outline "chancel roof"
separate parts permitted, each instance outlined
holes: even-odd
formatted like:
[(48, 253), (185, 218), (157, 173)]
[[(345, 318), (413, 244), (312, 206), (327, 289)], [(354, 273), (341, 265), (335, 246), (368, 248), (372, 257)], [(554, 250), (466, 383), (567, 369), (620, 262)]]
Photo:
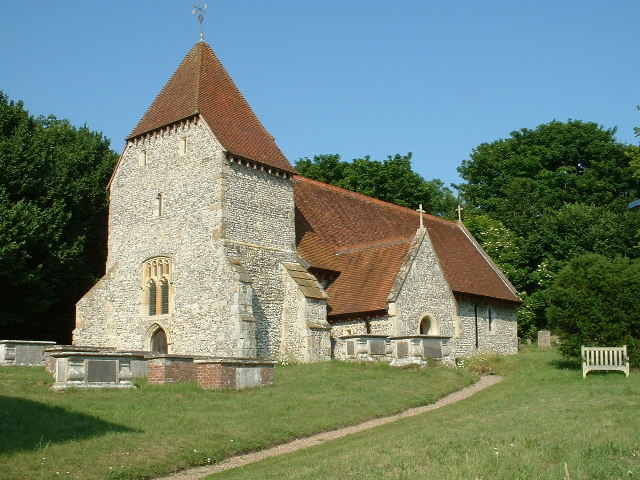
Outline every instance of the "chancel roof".
[[(382, 313), (386, 308), (390, 292), (414, 241), (420, 220), (418, 212), (296, 175), (294, 181), (296, 213), (296, 239), (298, 252), (313, 268), (334, 272), (337, 278), (327, 287), (329, 314), (333, 318)], [(430, 215), (423, 215), (423, 222), (446, 278), (454, 294), (465, 295), (515, 303), (520, 301), (514, 288), (462, 225)]]
[(205, 120), (225, 150), (232, 154), (288, 172), (293, 172), (293, 168), (255, 114), (238, 89), (209, 45), (204, 42), (197, 42), (187, 55), (131, 133), (127, 140), (188, 118), (199, 115)]

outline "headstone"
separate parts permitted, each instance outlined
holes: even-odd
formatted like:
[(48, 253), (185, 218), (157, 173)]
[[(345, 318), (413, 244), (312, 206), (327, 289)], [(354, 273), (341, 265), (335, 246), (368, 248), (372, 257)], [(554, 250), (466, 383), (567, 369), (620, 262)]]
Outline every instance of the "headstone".
[(406, 358), (408, 355), (408, 346), (407, 342), (398, 342), (397, 345), (397, 358)]
[(385, 341), (376, 339), (377, 340), (370, 340), (370, 354), (373, 355), (383, 355), (387, 352), (386, 351)]
[(548, 330), (539, 330), (538, 333), (538, 348), (544, 348), (542, 349), (550, 348), (551, 346), (551, 332)]

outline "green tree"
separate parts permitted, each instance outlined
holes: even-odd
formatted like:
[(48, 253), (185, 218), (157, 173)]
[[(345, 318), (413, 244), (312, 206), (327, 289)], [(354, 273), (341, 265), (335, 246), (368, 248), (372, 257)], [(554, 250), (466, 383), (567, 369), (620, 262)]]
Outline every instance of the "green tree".
[(296, 161), (296, 169), (300, 175), (383, 200), (414, 209), (421, 203), (426, 211), (436, 215), (453, 217), (457, 202), (451, 190), (438, 179), (427, 181), (411, 169), (411, 153), (404, 156), (397, 154), (382, 161), (371, 160), (369, 156), (355, 159), (351, 162), (341, 161), (339, 155), (316, 155), (313, 159), (303, 158)]
[(103, 272), (106, 252), (107, 210), (106, 184), (117, 159), (117, 154), (109, 149), (109, 140), (85, 127), (77, 128), (53, 116), (33, 118), (20, 102), (15, 103), (0, 91), (0, 322), (4, 335), (19, 338), (48, 338), (67, 342), (73, 325), (75, 303)]
[(632, 177), (627, 152), (630, 146), (619, 143), (615, 138), (615, 129), (605, 129), (592, 122), (570, 120), (565, 123), (556, 120), (533, 129), (524, 128), (511, 133), (509, 138), (481, 144), (457, 170), (466, 182), (457, 186), (466, 204), (503, 222), (505, 226), (520, 236), (526, 236), (547, 210), (559, 208), (566, 203), (580, 203), (590, 205), (606, 206), (618, 211), (624, 210), (627, 203), (636, 197), (640, 183)]
[[(548, 289), (561, 269), (573, 258), (584, 253), (596, 253), (612, 258), (619, 255), (635, 258), (638, 254), (638, 232), (640, 228), (640, 214), (627, 211), (627, 203), (636, 198), (640, 185), (640, 179), (633, 178), (628, 154), (630, 146), (619, 143), (615, 138), (615, 129), (605, 129), (594, 123), (571, 120), (565, 123), (554, 121), (533, 129), (523, 129), (512, 132), (509, 138), (480, 144), (458, 170), (466, 183), (458, 185), (467, 213), (467, 223), (479, 216), (486, 216), (501, 225), (514, 239), (510, 242), (518, 246), (517, 250), (507, 249), (504, 253), (490, 251), (521, 293), (524, 301), (518, 317), (521, 336), (534, 335), (536, 329), (547, 326)], [(492, 247), (482, 235), (472, 231), (489, 251)], [(500, 260), (501, 256), (507, 256), (506, 262)]]
[(579, 357), (581, 346), (616, 346), (627, 345), (631, 362), (636, 365), (640, 358), (640, 283), (640, 261), (618, 257), (611, 259), (595, 254), (586, 254), (573, 258), (559, 274), (548, 290), (549, 302), (547, 313), (551, 325), (559, 336), (561, 341), (560, 349), (566, 356)]
[(526, 261), (523, 257), (521, 242), (520, 238), (508, 229), (498, 220), (496, 220), (485, 214), (477, 214), (465, 218), (465, 226), (469, 230), (504, 273), (517, 288), (522, 288), (526, 281), (523, 265)]
[[(627, 153), (628, 158), (630, 159), (630, 164), (633, 171), (635, 177), (640, 177), (640, 146), (635, 145), (630, 147), (629, 151)], [(640, 127), (634, 127), (634, 133), (636, 137), (640, 137)], [(640, 111), (640, 104), (635, 107)]]

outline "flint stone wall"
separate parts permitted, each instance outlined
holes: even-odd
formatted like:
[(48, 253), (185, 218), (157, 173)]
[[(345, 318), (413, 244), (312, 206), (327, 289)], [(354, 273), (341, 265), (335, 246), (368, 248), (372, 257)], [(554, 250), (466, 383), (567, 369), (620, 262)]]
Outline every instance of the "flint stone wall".
[(326, 361), (331, 359), (331, 350), (330, 335), (331, 327), (326, 319), (326, 301), (323, 299), (309, 298), (301, 291), (298, 285), (283, 266), (281, 272), (284, 289), (284, 298), (282, 314), (282, 339), (279, 356), (285, 359), (291, 359), (296, 361), (309, 362)]
[[(461, 324), (462, 334), (456, 341), (455, 353), (457, 357), (467, 357), (473, 354), (476, 350), (475, 340), (476, 336), (475, 326), (476, 322), (476, 307), (478, 318), (478, 350), (494, 352), (504, 354), (516, 354), (518, 350), (517, 327), (517, 322), (516, 318), (517, 306), (513, 305), (483, 302), (460, 298), (458, 302), (458, 316)], [(493, 328), (489, 329), (489, 311), (490, 309)]]
[[(203, 355), (227, 357), (274, 357), (282, 350), (282, 318), (285, 289), (280, 272), (280, 263), (296, 261), (293, 192), (292, 180), (277, 172), (239, 159), (227, 158), (204, 123), (191, 122), (127, 144), (113, 179), (111, 189), (109, 250), (106, 276), (77, 304), (77, 324), (74, 333), (74, 344), (94, 345), (125, 350), (150, 348), (151, 335), (160, 326), (167, 334), (169, 353), (180, 355)], [(142, 271), (143, 261), (158, 256), (170, 257), (172, 267), (171, 302), (168, 315), (147, 316)], [(154, 202), (158, 193), (162, 193), (163, 207), (161, 216), (154, 215)], [(180, 140), (187, 136), (187, 155), (179, 155)], [(141, 151), (146, 151), (146, 165), (140, 165)], [(307, 308), (313, 316), (318, 308), (311, 306)], [(312, 345), (318, 342), (314, 333), (310, 341)]]
[(429, 317), (436, 328), (429, 333), (436, 335), (454, 337), (459, 334), (455, 312), (455, 299), (449, 287), (426, 229), (418, 231), (404, 266), (399, 275), (394, 289), (396, 293), (395, 306), (390, 313), (395, 314), (391, 316), (395, 328), (388, 334), (395, 335), (420, 335), (420, 323), (424, 317)]

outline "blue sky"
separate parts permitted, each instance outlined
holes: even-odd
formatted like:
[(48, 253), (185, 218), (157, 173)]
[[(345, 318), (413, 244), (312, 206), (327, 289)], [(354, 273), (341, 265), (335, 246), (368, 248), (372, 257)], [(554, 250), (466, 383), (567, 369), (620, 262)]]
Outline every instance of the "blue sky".
[[(637, 0), (599, 1), (538, 1), (322, 0), (209, 0), (204, 26), (205, 37), (257, 114), (292, 163), (300, 157), (337, 152), (344, 160), (367, 155), (380, 160), (391, 154), (413, 152), (413, 168), (426, 179), (440, 178), (447, 184), (460, 181), (456, 169), (480, 143), (507, 137), (512, 130), (570, 118), (596, 122), (608, 128), (618, 127), (618, 140), (638, 144), (632, 129), (640, 124), (640, 64), (638, 60), (640, 4)], [(21, 2), (6, 0), (0, 1), (0, 88), (14, 100), (22, 100), (33, 115), (52, 114), (101, 132), (112, 140), (112, 147), (120, 152), (127, 136), (199, 36), (199, 24), (191, 12), (194, 1), (175, 0), (43, 1)]]

